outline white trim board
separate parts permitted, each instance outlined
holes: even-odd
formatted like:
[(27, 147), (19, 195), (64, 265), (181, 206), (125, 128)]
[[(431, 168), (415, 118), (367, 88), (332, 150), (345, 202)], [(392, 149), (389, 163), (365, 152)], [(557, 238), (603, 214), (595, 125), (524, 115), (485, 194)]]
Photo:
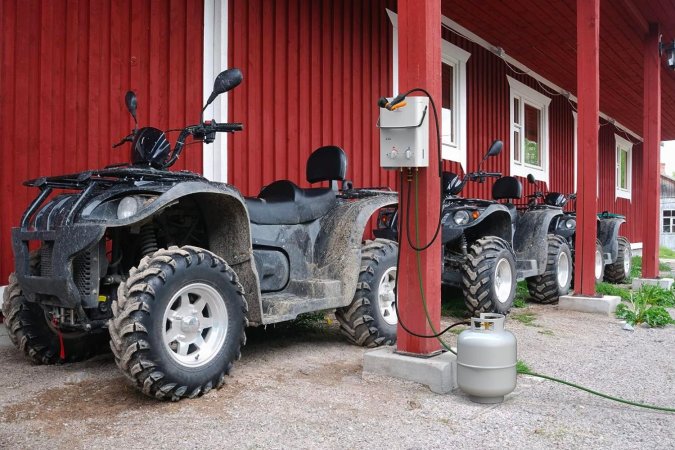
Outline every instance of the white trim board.
[[(442, 14), (441, 19), (441, 23), (471, 41), (493, 53), (496, 54), (509, 64), (524, 72), (531, 77), (573, 101), (577, 103), (577, 97), (532, 70), (526, 66), (505, 53), (503, 49), (491, 44)], [(604, 113), (600, 111), (599, 116), (640, 141), (643, 141), (642, 137)]]
[[(203, 103), (205, 103), (213, 88), (213, 83), (217, 75), (227, 68), (228, 42), (228, 0), (204, 0), (203, 68)], [(212, 144), (203, 145), (203, 173), (205, 177), (213, 181), (227, 182), (227, 133), (220, 133)], [(226, 94), (220, 96), (204, 112), (204, 119), (214, 119), (220, 123), (227, 122), (228, 100)]]

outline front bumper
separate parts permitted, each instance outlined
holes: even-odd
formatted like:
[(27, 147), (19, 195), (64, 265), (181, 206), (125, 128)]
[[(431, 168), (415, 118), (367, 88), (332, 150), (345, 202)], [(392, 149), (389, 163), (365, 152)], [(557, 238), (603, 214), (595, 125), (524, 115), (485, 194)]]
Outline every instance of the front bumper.
[[(41, 231), (29, 231), (18, 227), (12, 229), (12, 242), (15, 260), (15, 272), (23, 293), (29, 301), (40, 302), (44, 304), (68, 308), (97, 306), (101, 263), (105, 260), (105, 246), (100, 242), (105, 232), (105, 226), (92, 224), (64, 226), (53, 230)], [(40, 252), (40, 265), (37, 273), (32, 273), (30, 262), (29, 242), (39, 242)]]

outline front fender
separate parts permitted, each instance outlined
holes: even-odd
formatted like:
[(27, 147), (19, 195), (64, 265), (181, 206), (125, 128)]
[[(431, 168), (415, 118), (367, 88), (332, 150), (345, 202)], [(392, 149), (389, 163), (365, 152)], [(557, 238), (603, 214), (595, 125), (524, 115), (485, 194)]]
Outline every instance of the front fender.
[(491, 204), (481, 212), (478, 218), (469, 222), (464, 225), (458, 225), (451, 219), (455, 211), (467, 209), (462, 207), (456, 208), (446, 208), (443, 213), (442, 226), (442, 242), (444, 245), (459, 238), (464, 233), (468, 234), (470, 238), (476, 238), (488, 235), (500, 237), (510, 243), (512, 239), (512, 235), (511, 216), (506, 207), (500, 204)]
[[(208, 236), (208, 249), (224, 259), (236, 272), (243, 287), (249, 307), (249, 320), (253, 323), (261, 323), (262, 309), (258, 275), (254, 264), (248, 212), (245, 206), (243, 198), (238, 190), (229, 185), (201, 180), (179, 182), (161, 194), (135, 215), (125, 219), (119, 219), (110, 211), (107, 218), (95, 217), (93, 213), (96, 206), (88, 206), (83, 209), (82, 216), (83, 221), (102, 222), (109, 228), (130, 226), (144, 222), (180, 200), (189, 198), (195, 201), (204, 220)], [(149, 186), (148, 191), (150, 194), (155, 187)], [(136, 195), (143, 192), (136, 190)]]

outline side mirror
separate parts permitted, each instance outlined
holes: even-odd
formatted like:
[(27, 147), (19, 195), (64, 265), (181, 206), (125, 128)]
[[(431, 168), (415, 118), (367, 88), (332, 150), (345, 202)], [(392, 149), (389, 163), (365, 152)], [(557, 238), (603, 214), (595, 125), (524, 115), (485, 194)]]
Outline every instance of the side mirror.
[(534, 176), (531, 173), (527, 175), (527, 181), (532, 184), (536, 184), (536, 180)]
[(216, 78), (213, 90), (207, 101), (205, 108), (210, 104), (221, 94), (233, 89), (241, 83), (243, 79), (243, 76), (240, 70), (236, 68), (228, 69), (220, 73)]
[(500, 140), (496, 140), (490, 145), (489, 149), (485, 158), (490, 157), (496, 156), (497, 155), (502, 151), (503, 147), (503, 142)]
[(137, 99), (136, 94), (132, 91), (128, 91), (125, 96), (125, 103), (127, 108), (129, 112), (132, 116), (135, 122), (135, 130), (138, 124), (136, 115), (137, 109)]

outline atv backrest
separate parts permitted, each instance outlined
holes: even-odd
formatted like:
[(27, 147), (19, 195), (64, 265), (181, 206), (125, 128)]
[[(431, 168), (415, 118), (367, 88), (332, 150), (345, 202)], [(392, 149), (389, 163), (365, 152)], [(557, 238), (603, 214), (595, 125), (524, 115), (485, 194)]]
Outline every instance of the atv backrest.
[(492, 195), (495, 200), (504, 199), (522, 199), (522, 183), (517, 178), (510, 176), (505, 176), (498, 179), (494, 184), (492, 190)]
[(325, 181), (344, 181), (346, 176), (347, 164), (347, 158), (345, 153), (339, 146), (324, 146), (314, 151), (308, 159), (306, 169), (306, 176), (309, 183)]

